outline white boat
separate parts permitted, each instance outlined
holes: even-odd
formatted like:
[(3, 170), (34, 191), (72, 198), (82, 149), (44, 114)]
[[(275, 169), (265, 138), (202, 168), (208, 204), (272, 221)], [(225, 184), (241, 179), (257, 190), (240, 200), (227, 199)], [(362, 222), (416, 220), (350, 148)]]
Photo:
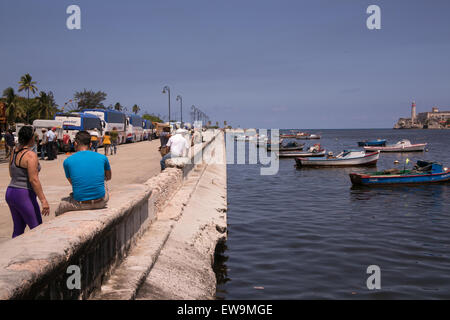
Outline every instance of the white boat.
[(296, 158), (296, 162), (297, 166), (335, 166), (339, 167), (348, 166), (365, 166), (376, 165), (380, 155), (380, 152), (378, 151), (367, 153), (363, 151), (345, 150), (336, 156), (328, 155), (323, 157), (313, 158), (312, 157), (306, 158)]
[(404, 139), (402, 140), (401, 140), (395, 144), (384, 146), (365, 146), (363, 150), (370, 151), (393, 152), (423, 152), (427, 144), (426, 143), (420, 144), (411, 144), (410, 140)]

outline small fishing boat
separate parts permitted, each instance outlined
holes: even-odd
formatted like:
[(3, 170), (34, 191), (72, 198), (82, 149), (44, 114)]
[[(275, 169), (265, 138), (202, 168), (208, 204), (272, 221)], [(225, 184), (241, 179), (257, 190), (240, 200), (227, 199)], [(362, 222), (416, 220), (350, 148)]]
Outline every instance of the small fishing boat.
[(293, 139), (296, 138), (296, 134), (282, 134), (281, 133), (280, 138), (289, 138)]
[(375, 140), (367, 140), (359, 142), (358, 141), (358, 146), (362, 147), (367, 146), (385, 146), (387, 141), (386, 139), (379, 139)]
[(304, 144), (300, 144), (294, 141), (289, 141), (291, 142), (283, 143), (278, 144), (280, 145), (268, 144), (267, 146), (267, 150), (270, 151), (299, 151), (303, 150)]
[(357, 185), (375, 186), (405, 184), (426, 184), (446, 182), (450, 181), (450, 170), (447, 168), (443, 168), (442, 164), (423, 161), (418, 161), (413, 170), (403, 170), (393, 169), (377, 172), (364, 174), (358, 173), (350, 173), (350, 177), (352, 184)]
[(365, 151), (378, 151), (378, 150), (382, 152), (423, 152), (427, 144), (426, 143), (420, 144), (411, 144), (410, 140), (404, 139), (402, 140), (401, 140), (395, 144), (383, 146), (364, 146)]
[(367, 153), (365, 151), (349, 150), (345, 150), (335, 157), (330, 154), (326, 156), (316, 158), (312, 157), (304, 158), (296, 158), (296, 163), (298, 167), (310, 166), (315, 167), (321, 167), (325, 166), (332, 167), (359, 166), (367, 166), (376, 165), (380, 155), (380, 152), (378, 151)]
[(303, 157), (322, 157), (326, 155), (326, 150), (322, 149), (320, 145), (321, 144), (317, 144), (313, 146), (312, 146), (306, 151), (281, 151), (277, 153), (277, 156), (281, 158)]
[(320, 135), (312, 134), (301, 132), (296, 134), (296, 139), (310, 140), (311, 139), (320, 139), (321, 137)]

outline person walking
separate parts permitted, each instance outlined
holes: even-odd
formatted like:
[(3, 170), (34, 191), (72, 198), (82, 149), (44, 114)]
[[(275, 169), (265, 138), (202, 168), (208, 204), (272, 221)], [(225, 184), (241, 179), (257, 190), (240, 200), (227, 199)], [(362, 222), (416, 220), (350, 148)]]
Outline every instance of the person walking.
[(96, 127), (93, 132), (91, 134), (91, 151), (99, 152), (98, 151), (98, 147), (99, 135), (98, 130)]
[(46, 129), (42, 129), (42, 139), (40, 143), (41, 148), (40, 149), (40, 158), (41, 160), (45, 160), (45, 157), (47, 149), (47, 131)]
[(32, 229), (43, 223), (40, 209), (36, 197), (38, 197), (42, 206), (42, 215), (49, 215), (50, 209), (48, 202), (45, 196), (38, 176), (41, 168), (38, 159), (37, 154), (31, 151), (35, 144), (33, 128), (30, 126), (23, 126), (19, 132), (19, 142), (18, 147), (13, 150), (9, 162), (9, 171), (11, 179), (10, 183), (6, 191), (5, 199), (10, 209), (14, 225), (13, 230), (12, 239), (24, 233), (26, 226)]
[(62, 199), (58, 207), (55, 212), (56, 217), (68, 211), (74, 211), (96, 209), (100, 209), (105, 207), (109, 199), (109, 195), (106, 186), (106, 181), (110, 180), (112, 176), (111, 168), (107, 157), (98, 153), (94, 152), (90, 150), (91, 136), (88, 131), (79, 131), (76, 135), (74, 144), (76, 153), (65, 160), (63, 164), (66, 177), (69, 182), (72, 186), (72, 193), (67, 197)]
[(105, 134), (103, 138), (104, 153), (106, 157), (108, 154), (109, 151), (112, 155), (111, 146), (111, 137), (109, 132), (105, 132)]
[(181, 157), (185, 157), (188, 149), (190, 148), (190, 145), (183, 135), (187, 132), (183, 129), (177, 129), (175, 135), (170, 138), (166, 145), (169, 149), (169, 152), (163, 156), (160, 162), (161, 167), (161, 171), (164, 171), (166, 167), (165, 160), (172, 158)]
[(11, 153), (15, 146), (14, 136), (13, 135), (13, 131), (10, 129), (9, 128), (5, 134), (5, 142), (6, 154), (6, 158), (10, 157)]
[(116, 155), (117, 151), (117, 146), (119, 141), (119, 135), (116, 127), (113, 127), (113, 129), (110, 133), (111, 139), (111, 155), (112, 155), (114, 151), (114, 155)]

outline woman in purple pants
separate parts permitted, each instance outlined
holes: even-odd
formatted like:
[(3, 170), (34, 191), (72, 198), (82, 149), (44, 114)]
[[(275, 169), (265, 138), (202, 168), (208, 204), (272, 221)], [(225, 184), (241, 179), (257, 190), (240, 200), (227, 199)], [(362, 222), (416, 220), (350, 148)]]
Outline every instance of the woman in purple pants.
[(13, 151), (10, 158), (9, 169), (11, 180), (6, 192), (6, 201), (10, 209), (14, 225), (13, 238), (23, 234), (27, 225), (32, 229), (43, 223), (40, 210), (36, 197), (37, 196), (41, 202), (43, 215), (48, 215), (50, 210), (49, 205), (46, 199), (38, 176), (40, 169), (37, 154), (31, 151), (35, 143), (34, 134), (34, 129), (30, 126), (23, 126), (19, 132), (19, 144)]

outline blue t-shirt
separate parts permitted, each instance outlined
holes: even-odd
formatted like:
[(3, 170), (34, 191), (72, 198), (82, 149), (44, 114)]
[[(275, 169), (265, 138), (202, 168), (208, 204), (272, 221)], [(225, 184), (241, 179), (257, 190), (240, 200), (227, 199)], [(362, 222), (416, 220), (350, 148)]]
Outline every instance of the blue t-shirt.
[(79, 151), (65, 160), (63, 165), (65, 171), (66, 177), (71, 179), (73, 191), (73, 198), (78, 201), (82, 201), (99, 199), (105, 197), (105, 188), (104, 184), (105, 178), (105, 170), (111, 170), (109, 162), (107, 157), (98, 153), (90, 151)]

